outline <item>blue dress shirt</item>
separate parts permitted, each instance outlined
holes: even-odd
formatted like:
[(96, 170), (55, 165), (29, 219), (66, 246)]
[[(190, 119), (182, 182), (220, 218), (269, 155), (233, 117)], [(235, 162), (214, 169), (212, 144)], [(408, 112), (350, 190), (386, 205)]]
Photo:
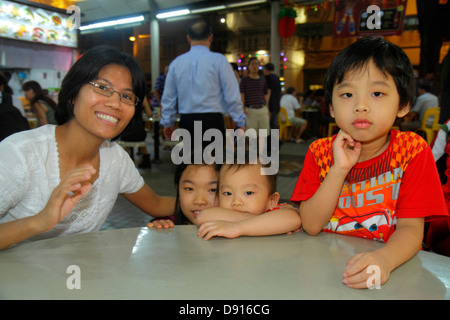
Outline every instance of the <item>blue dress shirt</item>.
[(170, 64), (165, 84), (163, 95), (161, 102), (162, 108), (162, 118), (160, 123), (165, 127), (174, 126), (174, 114), (205, 113), (228, 113), (239, 128), (245, 126), (245, 115), (243, 111), (241, 98), (240, 97), (239, 86), (230, 64), (226, 59), (224, 55), (210, 51), (208, 47), (201, 45), (191, 46), (191, 50), (179, 56)]

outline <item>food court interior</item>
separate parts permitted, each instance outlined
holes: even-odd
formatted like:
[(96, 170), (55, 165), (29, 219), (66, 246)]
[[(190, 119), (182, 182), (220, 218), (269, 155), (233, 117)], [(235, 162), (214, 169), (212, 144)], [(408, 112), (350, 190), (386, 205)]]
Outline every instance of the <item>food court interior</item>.
[[(152, 85), (174, 58), (190, 49), (186, 39), (186, 27), (193, 19), (200, 17), (207, 19), (213, 27), (214, 38), (211, 50), (223, 53), (230, 62), (237, 62), (240, 76), (244, 75), (248, 59), (255, 55), (262, 65), (271, 62), (275, 64), (275, 73), (279, 75), (283, 91), (291, 85), (300, 93), (321, 88), (326, 69), (339, 51), (370, 31), (361, 21), (368, 21), (366, 9), (372, 2), (382, 8), (385, 15), (387, 33), (378, 32), (389, 40), (403, 48), (413, 64), (417, 77), (434, 76), (434, 81), (438, 82), (437, 72), (450, 47), (449, 28), (442, 38), (434, 63), (424, 64), (424, 36), (420, 34), (420, 9), (416, 0), (361, 1), (339, 0), (251, 0), (247, 1), (151, 0), (35, 0), (31, 1), (0, 1), (0, 71), (10, 74), (9, 85), (22, 100), (30, 125), (36, 126), (35, 116), (28, 111), (27, 100), (23, 98), (22, 83), (31, 80), (39, 82), (52, 98), (57, 100), (59, 86), (66, 72), (77, 58), (86, 50), (98, 44), (113, 45), (134, 56), (146, 74), (148, 89), (152, 89)], [(140, 169), (145, 180), (159, 195), (176, 195), (172, 177), (175, 167), (171, 160), (172, 143), (159, 137), (160, 142), (155, 145), (154, 124), (159, 118), (157, 112), (150, 117), (146, 117), (147, 137), (145, 144), (151, 155), (151, 168)], [(288, 202), (303, 164), (307, 148), (314, 135), (306, 135), (307, 144), (280, 140), (280, 168), (277, 176), (278, 187), (282, 201)], [(143, 226), (150, 219), (120, 196), (103, 229)], [(339, 30), (339, 14), (351, 7), (355, 15), (348, 18), (348, 24), (344, 30)], [(279, 22), (285, 17), (293, 17), (294, 24), (286, 27)], [(143, 156), (134, 148), (134, 157), (137, 166)], [(321, 127), (320, 135), (328, 136), (328, 127)], [(290, 10), (295, 12), (294, 16), (285, 15)], [(353, 18), (354, 30), (349, 26)], [(443, 6), (448, 1), (440, 0)]]

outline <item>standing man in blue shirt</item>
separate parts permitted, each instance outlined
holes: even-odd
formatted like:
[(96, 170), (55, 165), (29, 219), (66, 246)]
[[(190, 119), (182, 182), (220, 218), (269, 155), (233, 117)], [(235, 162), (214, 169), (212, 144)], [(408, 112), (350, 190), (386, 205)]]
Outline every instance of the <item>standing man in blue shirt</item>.
[(190, 51), (178, 56), (170, 65), (161, 102), (162, 108), (162, 118), (160, 123), (164, 126), (164, 134), (169, 140), (174, 129), (174, 117), (176, 113), (181, 114), (179, 126), (189, 131), (193, 140), (194, 126), (194, 121), (202, 121), (202, 135), (207, 129), (212, 128), (218, 129), (225, 135), (225, 128), (223, 115), (227, 112), (239, 128), (245, 129), (245, 117), (240, 96), (239, 87), (231, 66), (223, 54), (211, 52), (210, 47), (213, 37), (210, 26), (204, 21), (196, 21), (188, 29), (187, 41), (190, 45)]

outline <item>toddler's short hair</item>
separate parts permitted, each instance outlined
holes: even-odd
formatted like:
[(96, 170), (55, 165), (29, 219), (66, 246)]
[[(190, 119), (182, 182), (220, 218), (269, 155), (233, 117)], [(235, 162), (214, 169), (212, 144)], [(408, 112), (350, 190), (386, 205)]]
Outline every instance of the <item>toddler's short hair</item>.
[[(250, 156), (248, 152), (245, 152), (245, 159), (244, 163), (239, 163), (237, 153), (235, 153), (233, 163), (223, 163), (220, 168), (219, 172), (233, 170), (236, 172), (246, 167), (253, 165), (258, 165), (263, 168), (267, 168), (271, 166), (268, 164), (264, 164), (257, 158), (255, 163), (250, 163)], [(264, 176), (266, 176), (269, 189), (269, 195), (271, 195), (277, 191), (276, 174), (269, 174)], [(219, 186), (220, 184), (220, 178), (219, 180)]]
[(340, 52), (333, 61), (327, 71), (324, 84), (325, 94), (325, 101), (328, 106), (332, 101), (332, 93), (335, 85), (341, 83), (348, 72), (361, 70), (371, 59), (379, 70), (386, 74), (390, 74), (394, 79), (400, 99), (399, 104), (399, 110), (413, 105), (416, 98), (413, 68), (409, 59), (401, 48), (382, 38), (365, 37), (358, 40)]

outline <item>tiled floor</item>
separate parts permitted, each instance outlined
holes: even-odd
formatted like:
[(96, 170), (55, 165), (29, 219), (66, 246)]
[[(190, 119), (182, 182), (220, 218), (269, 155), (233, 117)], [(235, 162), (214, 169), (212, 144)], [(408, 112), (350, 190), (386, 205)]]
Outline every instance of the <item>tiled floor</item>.
[[(288, 202), (296, 183), (300, 171), (303, 165), (304, 158), (309, 143), (298, 144), (290, 142), (285, 142), (280, 147), (280, 165), (277, 177), (277, 188), (281, 198), (281, 202)], [(171, 160), (171, 152), (160, 147), (160, 163), (152, 163), (152, 169), (139, 169), (147, 184), (158, 194), (164, 196), (175, 196), (175, 188), (173, 178), (175, 167)], [(135, 227), (143, 227), (151, 218), (126, 200), (123, 196), (119, 196), (113, 209), (102, 229), (113, 229)], [(154, 152), (153, 150), (154, 146), (151, 134), (147, 134), (147, 147), (153, 158)], [(139, 163), (141, 157), (135, 156), (136, 162)]]

